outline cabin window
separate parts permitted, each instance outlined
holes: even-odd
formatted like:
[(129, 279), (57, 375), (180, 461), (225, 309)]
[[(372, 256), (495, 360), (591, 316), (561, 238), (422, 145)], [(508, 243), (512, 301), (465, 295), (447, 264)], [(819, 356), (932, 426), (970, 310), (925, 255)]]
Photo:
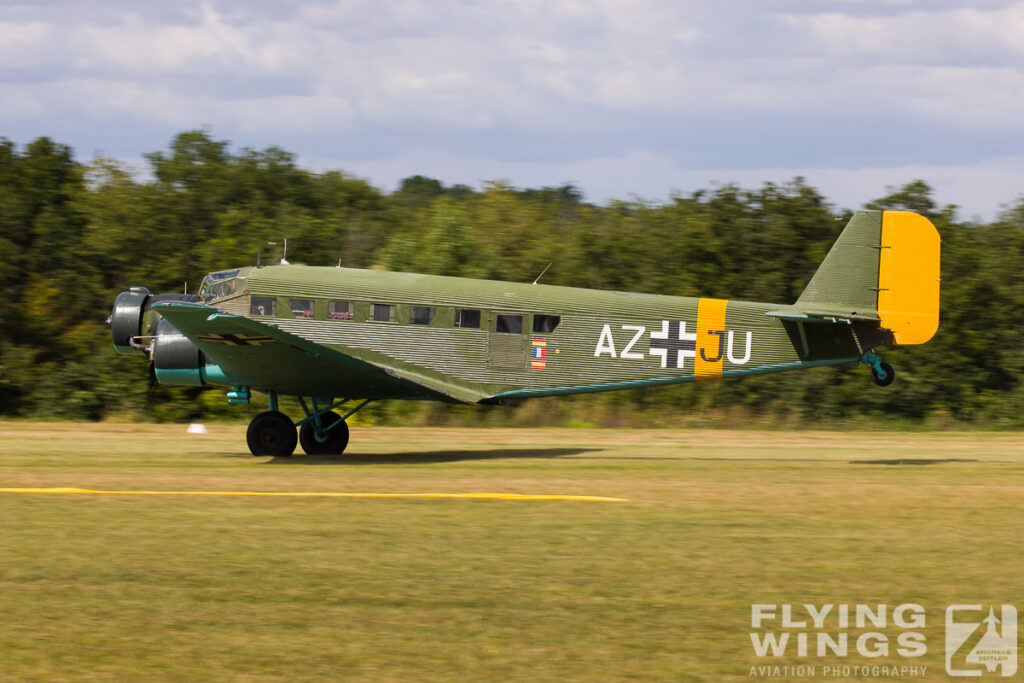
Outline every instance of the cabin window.
[(456, 308), (454, 312), (454, 327), (479, 329), (481, 325), (481, 311), (473, 309), (460, 309)]
[(328, 319), (333, 320), (353, 320), (352, 306), (351, 302), (341, 301), (328, 301)]
[(554, 331), (560, 322), (560, 316), (540, 314), (535, 314), (533, 321), (533, 332), (536, 333), (548, 334)]
[(371, 306), (370, 320), (381, 322), (394, 322), (396, 318), (395, 316), (396, 306), (387, 304), (376, 304), (376, 303)]
[(416, 306), (411, 306), (410, 311), (410, 324), (417, 325), (429, 325), (432, 321), (436, 313), (436, 309), (432, 307)]
[(292, 314), (295, 318), (312, 319), (314, 316), (314, 308), (312, 299), (290, 299), (290, 306)]
[(498, 314), (496, 324), (496, 332), (500, 333), (521, 334), (523, 326), (523, 316), (519, 315)]
[(271, 316), (275, 315), (275, 309), (276, 299), (272, 297), (264, 297), (252, 296), (250, 306), (250, 315)]

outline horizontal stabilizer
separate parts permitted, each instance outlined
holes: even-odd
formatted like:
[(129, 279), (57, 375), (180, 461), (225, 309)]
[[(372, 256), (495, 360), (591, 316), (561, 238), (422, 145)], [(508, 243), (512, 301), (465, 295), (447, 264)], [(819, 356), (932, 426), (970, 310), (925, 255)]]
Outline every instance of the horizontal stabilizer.
[(781, 319), (808, 322), (846, 322), (855, 321), (880, 322), (880, 318), (874, 315), (854, 314), (840, 309), (806, 308), (792, 306), (766, 312), (765, 316)]

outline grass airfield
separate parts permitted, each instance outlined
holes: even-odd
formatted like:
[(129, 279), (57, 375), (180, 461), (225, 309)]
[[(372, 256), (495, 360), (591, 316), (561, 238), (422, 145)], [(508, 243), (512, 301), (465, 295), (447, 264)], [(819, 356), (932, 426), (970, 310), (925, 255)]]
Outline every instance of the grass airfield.
[[(820, 679), (823, 665), (911, 665), (928, 668), (921, 680), (944, 680), (943, 609), (954, 603), (1015, 604), (1023, 612), (1024, 440), (1019, 433), (901, 433), (618, 430), (353, 428), (350, 449), (343, 457), (252, 458), (245, 449), (244, 426), (210, 425), (208, 435), (186, 435), (184, 426), (0, 422), (0, 487), (113, 491), (404, 493), (497, 493), (611, 497), (620, 501), (30, 493), (0, 492), (0, 680), (752, 680), (751, 667), (815, 665)], [(756, 657), (750, 640), (752, 603), (919, 604), (926, 608), (927, 655), (917, 658), (860, 656), (852, 648), (847, 657)], [(895, 641), (898, 628), (878, 629)]]

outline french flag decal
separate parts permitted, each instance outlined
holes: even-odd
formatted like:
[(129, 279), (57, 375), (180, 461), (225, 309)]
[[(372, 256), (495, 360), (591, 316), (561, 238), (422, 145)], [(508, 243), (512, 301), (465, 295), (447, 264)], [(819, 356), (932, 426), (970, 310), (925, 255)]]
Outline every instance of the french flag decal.
[(546, 338), (533, 338), (530, 351), (531, 368), (538, 369), (544, 369), (546, 366), (547, 346), (547, 342)]

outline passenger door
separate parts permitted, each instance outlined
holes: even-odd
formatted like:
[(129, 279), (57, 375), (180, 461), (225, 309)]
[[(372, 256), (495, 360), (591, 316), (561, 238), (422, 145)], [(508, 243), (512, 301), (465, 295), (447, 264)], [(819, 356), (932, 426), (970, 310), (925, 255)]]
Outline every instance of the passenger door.
[(497, 312), (491, 316), (489, 331), (488, 369), (499, 371), (521, 371), (525, 370), (527, 359), (527, 328), (530, 322), (529, 315), (520, 313), (503, 313)]

